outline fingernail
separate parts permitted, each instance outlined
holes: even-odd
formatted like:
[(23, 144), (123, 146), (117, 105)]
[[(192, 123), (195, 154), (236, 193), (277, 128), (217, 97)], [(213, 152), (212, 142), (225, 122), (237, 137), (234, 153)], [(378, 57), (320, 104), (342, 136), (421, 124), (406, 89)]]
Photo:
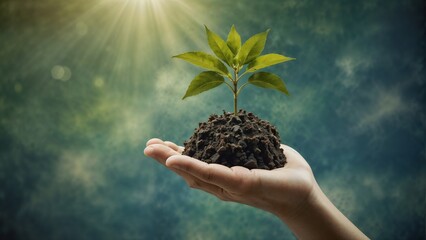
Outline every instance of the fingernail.
[(174, 164), (170, 165), (170, 161), (168, 160), (170, 160), (175, 156), (170, 156), (166, 161), (165, 163), (167, 167), (174, 169), (175, 169), (179, 170), (179, 166), (175, 167), (177, 166)]
[(154, 152), (154, 148), (151, 146), (149, 146), (144, 149), (144, 154), (147, 156), (149, 156), (153, 154)]

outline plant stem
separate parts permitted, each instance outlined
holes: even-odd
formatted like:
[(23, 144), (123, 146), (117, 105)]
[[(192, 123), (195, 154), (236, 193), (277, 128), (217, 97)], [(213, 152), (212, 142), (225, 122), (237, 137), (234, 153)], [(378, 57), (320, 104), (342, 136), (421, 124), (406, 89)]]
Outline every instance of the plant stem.
[[(236, 117), (237, 113), (237, 101), (238, 101), (237, 97), (238, 97), (236, 92), (234, 90), (234, 114)], [(234, 89), (237, 89), (237, 84), (235, 81), (234, 85)]]
[[(234, 92), (233, 86), (232, 86), (228, 83), (225, 81), (225, 83), (229, 89), (233, 92)], [(231, 81), (233, 82), (232, 79)]]
[(245, 83), (238, 89), (237, 94), (238, 96), (240, 92), (247, 84), (248, 84), (250, 83), (247, 82)]
[(234, 104), (234, 116), (237, 116), (238, 109), (237, 105), (238, 101), (238, 70), (236, 69), (234, 69), (234, 73), (233, 86)]

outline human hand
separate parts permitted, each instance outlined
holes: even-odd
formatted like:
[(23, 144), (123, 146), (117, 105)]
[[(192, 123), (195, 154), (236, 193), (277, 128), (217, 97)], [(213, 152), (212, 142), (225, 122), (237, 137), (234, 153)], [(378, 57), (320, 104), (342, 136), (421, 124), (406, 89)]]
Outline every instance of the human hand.
[(201, 161), (181, 154), (183, 147), (179, 147), (174, 143), (157, 139), (152, 139), (147, 142), (147, 147), (144, 152), (148, 156), (153, 158), (181, 176), (190, 187), (202, 190), (211, 194), (224, 201), (232, 201), (248, 205), (268, 211), (279, 216), (289, 216), (297, 214), (298, 209), (305, 204), (313, 188), (315, 181), (310, 167), (303, 157), (295, 150), (285, 145), (281, 145), (287, 157), (287, 162), (284, 167), (272, 170), (256, 169), (250, 170), (240, 166), (235, 166), (230, 168), (219, 164), (208, 164)]
[(154, 138), (148, 141), (144, 151), (145, 155), (153, 158), (181, 176), (191, 188), (200, 189), (213, 195), (224, 201), (232, 201), (248, 205), (268, 211), (279, 217), (291, 229), (298, 239), (369, 239), (332, 204), (322, 191), (316, 181), (309, 165), (297, 151), (285, 145), (281, 145), (285, 153), (287, 162), (284, 167), (272, 170), (256, 169), (248, 169), (240, 166), (228, 167), (217, 164), (209, 164), (181, 154), (184, 148), (170, 142)]

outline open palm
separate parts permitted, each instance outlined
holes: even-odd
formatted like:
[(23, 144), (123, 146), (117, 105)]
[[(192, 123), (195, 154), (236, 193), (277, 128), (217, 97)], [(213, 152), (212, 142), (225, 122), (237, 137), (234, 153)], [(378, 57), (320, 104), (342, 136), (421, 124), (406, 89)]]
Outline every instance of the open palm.
[(164, 141), (155, 138), (148, 141), (145, 151), (146, 155), (155, 159), (159, 162), (178, 174), (185, 180), (190, 187), (202, 190), (212, 194), (224, 201), (232, 201), (241, 203), (263, 209), (276, 214), (289, 214), (298, 209), (309, 196), (315, 182), (310, 166), (298, 152), (291, 148), (285, 145), (281, 145), (287, 158), (287, 163), (284, 167), (272, 170), (256, 169), (250, 170), (240, 166), (235, 166), (230, 168), (219, 164), (208, 164), (201, 161), (181, 154), (183, 147), (178, 146), (172, 142)]

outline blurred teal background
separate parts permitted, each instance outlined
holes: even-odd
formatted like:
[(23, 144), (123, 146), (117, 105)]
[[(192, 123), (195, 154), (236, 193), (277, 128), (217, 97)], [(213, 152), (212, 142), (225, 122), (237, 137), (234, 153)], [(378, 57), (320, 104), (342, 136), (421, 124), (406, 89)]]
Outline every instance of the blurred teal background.
[(200, 70), (170, 57), (179, 53), (195, 50), (209, 51), (203, 24), (224, 37), (234, 23), (245, 41), (251, 35), (272, 28), (264, 53), (276, 52), (298, 59), (268, 69), (284, 78), (291, 97), (270, 90), (248, 87), (241, 94), (240, 107), (253, 112), (277, 126), (283, 142), (297, 149), (309, 162), (321, 187), (338, 208), (372, 239), (425, 239), (426, 142), (425, 79), (424, 65), (425, 61), (425, 4), (422, 0), (302, 1), (196, 0), (76, 0), (72, 1), (42, 0), (35, 1), (1, 0), (0, 7), (0, 239), (294, 239), (289, 229), (273, 216), (259, 210), (233, 203), (224, 203), (205, 193), (189, 189), (182, 180), (143, 154), (145, 143), (150, 137), (158, 137), (182, 144), (192, 133), (198, 122), (207, 120), (209, 114), (232, 110), (232, 95), (224, 86), (184, 101), (180, 101), (190, 81)]

